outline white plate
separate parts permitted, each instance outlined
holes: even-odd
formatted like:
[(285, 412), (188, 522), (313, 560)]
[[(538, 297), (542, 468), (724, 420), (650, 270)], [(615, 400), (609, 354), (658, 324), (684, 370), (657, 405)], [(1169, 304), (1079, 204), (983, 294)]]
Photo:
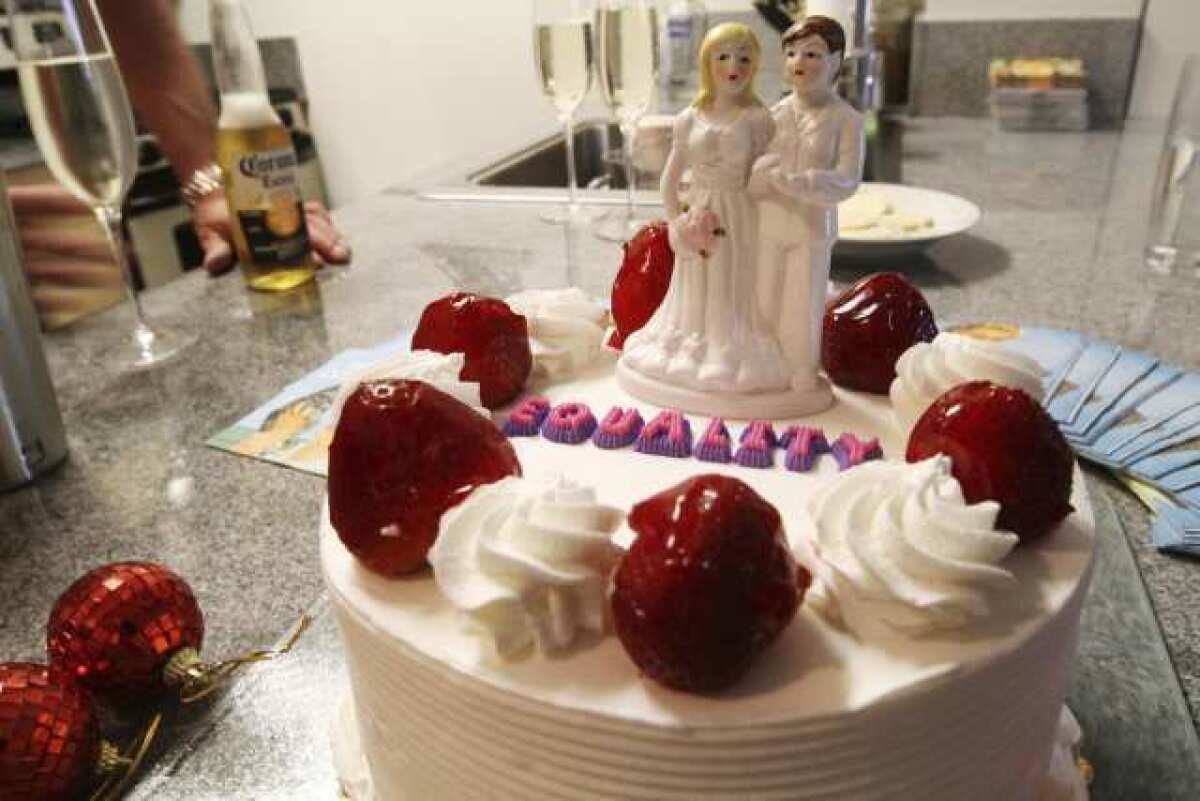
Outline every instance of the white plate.
[(884, 237), (855, 235), (859, 232), (841, 232), (834, 251), (836, 255), (854, 258), (873, 258), (912, 254), (920, 251), (937, 241), (964, 232), (976, 224), (981, 216), (981, 211), (976, 205), (960, 197), (935, 190), (889, 183), (863, 182), (862, 188), (879, 194), (895, 211), (903, 214), (928, 217), (933, 220), (932, 228), (924, 229), (911, 236), (898, 236)]

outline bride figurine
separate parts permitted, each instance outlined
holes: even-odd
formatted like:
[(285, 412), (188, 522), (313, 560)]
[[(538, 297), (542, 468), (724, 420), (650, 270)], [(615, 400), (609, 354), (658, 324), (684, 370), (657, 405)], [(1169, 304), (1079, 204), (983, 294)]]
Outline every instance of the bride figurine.
[[(769, 325), (760, 312), (755, 287), (759, 226), (756, 204), (746, 190), (751, 168), (774, 136), (774, 122), (752, 88), (761, 57), (759, 41), (746, 25), (726, 22), (707, 32), (699, 53), (700, 89), (693, 103), (675, 119), (672, 146), (660, 187), (669, 222), (669, 238), (677, 258), (667, 296), (645, 327), (628, 338), (618, 368), (618, 379), (625, 390), (648, 402), (699, 413), (737, 417), (781, 417), (804, 414), (791, 387), (793, 371)], [(687, 172), (690, 177), (685, 203), (679, 187)]]
[(784, 77), (794, 91), (772, 109), (777, 132), (766, 153), (754, 166), (749, 191), (760, 200), (761, 247), (757, 287), (760, 309), (778, 338), (793, 369), (793, 387), (810, 398), (813, 411), (832, 405), (833, 397), (827, 381), (819, 375), (821, 332), (832, 249), (838, 234), (837, 204), (854, 194), (861, 180), (864, 148), (862, 116), (836, 94), (834, 83), (842, 64), (845, 47), (845, 32), (835, 19), (812, 15), (788, 29), (783, 35)]

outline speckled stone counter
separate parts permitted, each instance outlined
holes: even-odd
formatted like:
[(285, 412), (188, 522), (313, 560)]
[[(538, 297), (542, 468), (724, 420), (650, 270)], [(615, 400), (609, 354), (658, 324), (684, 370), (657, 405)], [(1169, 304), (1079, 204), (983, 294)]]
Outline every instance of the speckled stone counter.
[[(190, 580), (208, 617), (207, 654), (220, 657), (275, 642), (303, 609), (319, 618), (294, 659), (255, 668), (215, 705), (168, 726), (158, 763), (132, 797), (162, 799), (333, 799), (325, 730), (343, 680), (336, 638), (323, 605), (315, 535), (323, 482), (316, 478), (209, 449), (202, 443), (290, 382), (343, 349), (373, 344), (412, 327), (427, 300), (459, 286), (491, 294), (570, 283), (605, 292), (619, 262), (619, 247), (543, 224), (534, 205), (426, 201), (401, 189), (340, 210), (336, 218), (355, 246), (356, 264), (299, 299), (249, 296), (236, 276), (213, 280), (193, 274), (147, 295), (148, 312), (203, 332), (201, 342), (176, 363), (154, 373), (116, 375), (104, 353), (131, 322), (128, 309), (116, 309), (46, 339), (72, 446), (69, 463), (31, 488), (0, 496), (0, 659), (40, 659), (44, 622), (55, 597), (80, 573), (114, 559), (150, 559), (167, 563)], [(909, 122), (905, 144), (904, 181), (964, 195), (985, 211), (977, 228), (904, 263), (835, 265), (835, 280), (846, 281), (881, 267), (909, 271), (944, 320), (997, 319), (1078, 329), (1200, 368), (1193, 316), (1200, 300), (1200, 281), (1149, 276), (1138, 259), (1158, 136), (1150, 132), (1039, 135), (994, 133), (988, 121), (945, 120)], [(1099, 799), (1190, 799), (1200, 782), (1200, 753), (1193, 721), (1200, 713), (1200, 564), (1158, 555), (1147, 543), (1148, 515), (1103, 476), (1088, 472), (1100, 522), (1100, 567), (1087, 611), (1072, 700), (1092, 739)]]

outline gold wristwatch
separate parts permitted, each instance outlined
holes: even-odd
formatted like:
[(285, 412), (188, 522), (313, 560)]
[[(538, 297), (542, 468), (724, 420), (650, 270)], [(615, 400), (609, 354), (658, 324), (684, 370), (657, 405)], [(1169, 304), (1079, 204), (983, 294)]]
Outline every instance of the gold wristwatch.
[(181, 188), (181, 195), (185, 203), (190, 207), (194, 207), (197, 203), (215, 192), (223, 190), (224, 186), (223, 172), (218, 164), (211, 163), (194, 171), (189, 179)]

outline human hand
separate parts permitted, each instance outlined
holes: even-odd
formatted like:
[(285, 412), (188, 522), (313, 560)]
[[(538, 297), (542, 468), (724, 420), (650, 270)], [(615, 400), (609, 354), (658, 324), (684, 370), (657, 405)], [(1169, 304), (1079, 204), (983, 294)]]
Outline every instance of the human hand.
[(307, 399), (301, 399), (275, 412), (267, 418), (260, 430), (250, 435), (235, 445), (234, 450), (242, 455), (257, 456), (275, 451), (281, 446), (311, 425), (321, 413), (320, 409)]
[(23, 266), (29, 281), (32, 299), (45, 327), (55, 327), (65, 324), (87, 312), (107, 305), (121, 297), (123, 280), (107, 239), (90, 208), (56, 184), (11, 186), (9, 196), (23, 253)]
[[(199, 200), (192, 210), (193, 223), (204, 255), (203, 266), (212, 275), (219, 275), (233, 268), (235, 259), (228, 207), (223, 194), (213, 193)], [(328, 210), (320, 202), (308, 201), (305, 205), (306, 222), (313, 254), (319, 264), (348, 264), (352, 257), (351, 248), (334, 224)]]
[(778, 168), (781, 162), (781, 156), (777, 153), (768, 153), (759, 157), (753, 165), (752, 172), (761, 174), (773, 169)]
[(794, 196), (793, 183), (789, 180), (789, 176), (780, 169), (775, 169), (770, 172), (770, 179), (772, 184), (779, 193), (787, 197)]
[(778, 191), (789, 197), (801, 199), (812, 192), (812, 171), (808, 170), (798, 173), (787, 173), (780, 169), (776, 169), (771, 172), (771, 179)]
[(780, 159), (779, 155), (772, 153), (760, 157), (753, 166), (747, 186), (747, 190), (751, 197), (761, 200), (770, 199), (775, 193), (774, 186), (770, 175), (777, 170)]

